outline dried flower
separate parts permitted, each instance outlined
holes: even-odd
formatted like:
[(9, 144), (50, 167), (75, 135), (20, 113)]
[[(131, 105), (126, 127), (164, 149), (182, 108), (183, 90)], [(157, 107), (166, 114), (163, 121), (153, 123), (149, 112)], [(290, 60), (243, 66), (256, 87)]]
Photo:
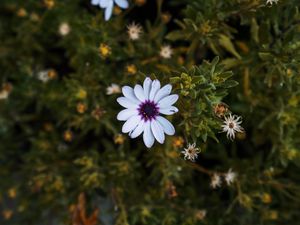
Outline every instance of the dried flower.
[(234, 172), (233, 172), (231, 168), (230, 168), (226, 174), (225, 173), (224, 178), (228, 186), (229, 186), (235, 181), (237, 174)]
[(273, 5), (273, 3), (277, 4), (279, 0), (267, 0), (266, 3), (267, 4)]
[(163, 58), (167, 59), (171, 58), (171, 57), (173, 53), (173, 51), (170, 45), (164, 45), (166, 46), (162, 46), (160, 52), (160, 56)]
[(95, 119), (99, 121), (101, 117), (102, 117), (105, 112), (105, 111), (101, 109), (101, 108), (97, 106), (92, 112), (91, 114)]
[(195, 219), (200, 221), (205, 219), (207, 212), (206, 210), (197, 210), (195, 214)]
[(211, 178), (211, 181), (210, 186), (214, 189), (215, 189), (221, 186), (221, 182), (222, 183), (220, 175), (219, 175), (216, 173), (215, 172)]
[(223, 103), (217, 103), (219, 104), (215, 105), (213, 109), (214, 109), (214, 112), (216, 116), (221, 118), (222, 117), (226, 114), (229, 108), (227, 104)]
[(191, 144), (189, 143), (187, 148), (184, 148), (184, 150), (180, 152), (183, 154), (184, 154), (184, 158), (185, 160), (187, 159), (192, 161), (196, 161), (194, 160), (197, 159), (198, 155), (200, 152), (199, 148), (196, 148), (196, 143)]
[(64, 22), (60, 24), (59, 29), (59, 33), (61, 36), (65, 36), (69, 34), (71, 30), (71, 29), (68, 23), (66, 22)]
[(138, 24), (135, 24), (134, 22), (132, 23), (131, 24), (127, 26), (127, 32), (130, 40), (138, 40), (140, 36), (143, 31), (142, 27)]
[(121, 89), (120, 86), (114, 83), (112, 83), (111, 86), (107, 87), (106, 92), (107, 95), (109, 95), (121, 93)]
[(240, 117), (235, 115), (229, 114), (229, 116), (228, 117), (224, 116), (224, 124), (222, 126), (223, 129), (222, 132), (227, 132), (227, 138), (230, 138), (228, 139), (233, 140), (235, 137), (235, 133), (238, 132), (244, 132), (243, 128), (239, 125), (243, 122), (239, 120), (242, 118)]

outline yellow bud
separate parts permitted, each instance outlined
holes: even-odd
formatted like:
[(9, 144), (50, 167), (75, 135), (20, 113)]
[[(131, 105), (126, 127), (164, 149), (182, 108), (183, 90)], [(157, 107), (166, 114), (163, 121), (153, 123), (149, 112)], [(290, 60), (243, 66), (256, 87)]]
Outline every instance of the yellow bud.
[(45, 6), (49, 9), (52, 9), (55, 5), (55, 1), (53, 0), (44, 0), (44, 1)]
[(9, 220), (12, 216), (13, 215), (13, 211), (11, 210), (3, 210), (2, 214), (5, 220)]
[(73, 140), (73, 133), (71, 131), (67, 130), (68, 131), (65, 131), (63, 136), (65, 141), (70, 142)]
[(77, 98), (81, 99), (85, 99), (87, 96), (87, 92), (83, 89), (79, 89), (79, 90), (76, 95)]
[(263, 195), (261, 197), (262, 202), (266, 204), (268, 204), (272, 202), (272, 196), (271, 195), (267, 193), (263, 193)]
[(84, 103), (78, 103), (77, 106), (77, 112), (81, 114), (82, 114), (86, 111), (87, 107)]
[(176, 137), (174, 137), (172, 143), (172, 145), (176, 148), (182, 148), (184, 143), (184, 139), (180, 136)]
[(123, 144), (125, 140), (125, 136), (121, 134), (119, 134), (115, 136), (114, 141), (116, 144)]
[(114, 15), (118, 15), (121, 14), (122, 10), (117, 6), (116, 5), (113, 9), (113, 13)]
[(10, 188), (8, 191), (8, 196), (13, 199), (14, 198), (16, 197), (17, 193), (17, 192), (16, 188)]
[(17, 16), (19, 17), (23, 17), (27, 16), (27, 12), (24, 8), (20, 8), (17, 12)]
[(101, 43), (98, 50), (99, 50), (100, 56), (103, 58), (107, 58), (111, 53), (111, 48), (107, 45), (103, 43)]
[(47, 74), (50, 79), (53, 79), (57, 77), (57, 73), (54, 69), (50, 69)]
[(145, 4), (146, 2), (146, 0), (135, 0), (135, 4), (139, 6), (141, 6)]
[(135, 65), (133, 64), (128, 65), (126, 67), (126, 71), (129, 75), (133, 75), (137, 73), (137, 69)]

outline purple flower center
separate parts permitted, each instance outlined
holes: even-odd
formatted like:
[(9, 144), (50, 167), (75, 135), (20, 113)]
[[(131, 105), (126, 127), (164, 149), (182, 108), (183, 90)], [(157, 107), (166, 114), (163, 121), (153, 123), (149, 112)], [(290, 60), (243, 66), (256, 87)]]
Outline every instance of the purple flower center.
[(155, 102), (150, 100), (145, 100), (147, 101), (142, 102), (139, 106), (138, 110), (139, 114), (145, 122), (146, 121), (151, 120), (156, 118), (156, 117), (159, 113), (159, 108)]

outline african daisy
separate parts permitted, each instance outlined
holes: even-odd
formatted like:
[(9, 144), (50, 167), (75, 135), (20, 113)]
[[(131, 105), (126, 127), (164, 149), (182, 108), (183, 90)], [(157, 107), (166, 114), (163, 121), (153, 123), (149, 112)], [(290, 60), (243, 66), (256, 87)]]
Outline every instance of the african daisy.
[(133, 88), (125, 86), (121, 89), (125, 97), (119, 97), (117, 100), (120, 105), (126, 108), (117, 114), (117, 119), (121, 121), (126, 121), (122, 128), (122, 133), (129, 133), (130, 138), (135, 138), (143, 133), (143, 140), (146, 146), (149, 148), (154, 144), (155, 138), (160, 144), (164, 143), (165, 138), (165, 134), (170, 135), (174, 135), (175, 129), (169, 121), (159, 114), (171, 115), (179, 111), (178, 109), (172, 105), (178, 100), (178, 95), (174, 94), (170, 95), (172, 87), (169, 83), (161, 88), (160, 80), (151, 80), (150, 78), (146, 78), (142, 86), (138, 84)]
[(107, 22), (110, 18), (112, 14), (113, 10), (114, 3), (116, 3), (119, 7), (124, 9), (128, 8), (129, 5), (127, 0), (93, 0), (91, 1), (92, 5), (99, 5), (100, 7), (105, 9), (105, 19)]

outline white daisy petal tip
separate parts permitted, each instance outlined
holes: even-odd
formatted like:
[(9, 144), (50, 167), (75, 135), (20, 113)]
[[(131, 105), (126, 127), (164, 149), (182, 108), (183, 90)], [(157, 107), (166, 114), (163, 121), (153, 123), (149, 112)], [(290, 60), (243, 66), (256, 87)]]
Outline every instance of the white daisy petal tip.
[(151, 148), (154, 144), (155, 140), (161, 144), (163, 144), (165, 140), (165, 135), (175, 135), (175, 128), (169, 121), (162, 116), (162, 114), (171, 115), (179, 111), (178, 109), (172, 105), (178, 100), (178, 94), (171, 94), (172, 87), (169, 83), (161, 88), (160, 81), (156, 79), (152, 81), (149, 77), (146, 77), (142, 86), (138, 84), (132, 88), (128, 86), (122, 87), (122, 92), (125, 97), (116, 98), (118, 103), (126, 109), (119, 112), (116, 118), (121, 121), (125, 121), (122, 128), (122, 133), (128, 133), (131, 138), (135, 138), (143, 134), (143, 140), (146, 147)]

